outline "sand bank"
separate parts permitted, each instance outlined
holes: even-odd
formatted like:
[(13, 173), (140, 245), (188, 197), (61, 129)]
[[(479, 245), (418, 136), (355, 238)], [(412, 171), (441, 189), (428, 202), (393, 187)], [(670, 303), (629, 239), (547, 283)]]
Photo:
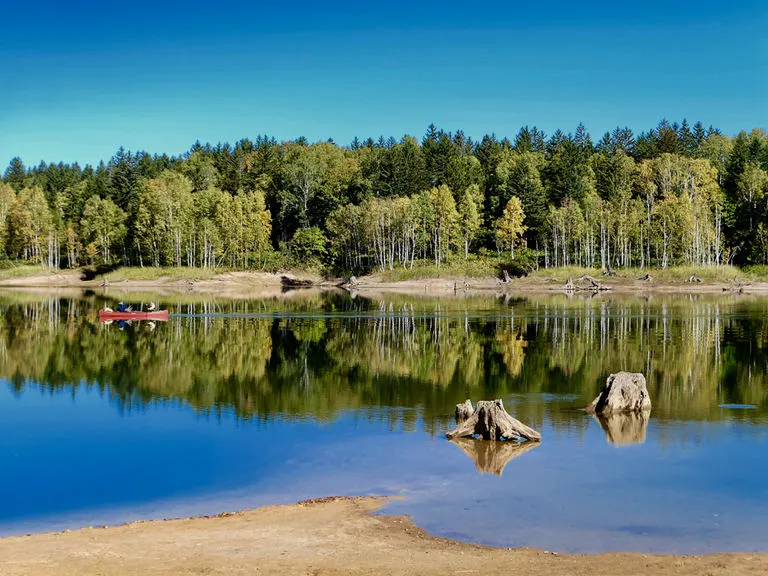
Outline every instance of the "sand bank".
[(430, 536), (404, 517), (391, 517), (371, 514), (387, 501), (380, 498), (330, 498), (317, 501), (284, 506), (273, 506), (214, 517), (143, 522), (108, 528), (88, 528), (76, 531), (0, 539), (0, 572), (5, 576), (133, 576), (155, 574), (174, 576), (197, 574), (215, 575), (304, 574), (330, 575), (341, 574), (417, 574), (443, 576), (450, 574), (506, 575), (511, 574), (616, 576), (642, 574), (665, 575), (755, 575), (768, 573), (768, 554), (718, 554), (702, 556), (665, 556), (637, 554), (563, 555), (528, 549), (501, 549), (478, 546)]

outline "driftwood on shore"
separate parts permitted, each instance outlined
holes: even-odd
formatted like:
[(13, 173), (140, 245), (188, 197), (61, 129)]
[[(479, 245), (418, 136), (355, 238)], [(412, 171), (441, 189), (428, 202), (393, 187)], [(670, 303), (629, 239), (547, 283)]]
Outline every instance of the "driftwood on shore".
[(294, 278), (284, 275), (280, 277), (281, 285), (285, 288), (305, 288), (312, 287), (315, 283), (311, 280), (307, 280)]
[(340, 284), (339, 282), (338, 287), (349, 290), (355, 289), (359, 284), (358, 279), (354, 276), (344, 279)]
[(619, 372), (608, 377), (606, 383), (600, 393), (587, 408), (589, 412), (597, 414), (608, 414), (620, 412), (639, 412), (651, 409), (651, 400), (646, 385), (645, 377), (639, 373)]
[(569, 278), (564, 288), (566, 292), (581, 291), (586, 291), (597, 292), (610, 290), (611, 288), (600, 283), (593, 277), (585, 274), (577, 280), (582, 283), (580, 284), (574, 283), (573, 279)]
[(472, 459), (478, 472), (501, 476), (506, 465), (513, 459), (540, 445), (540, 442), (497, 442), (481, 440), (477, 440), (470, 438), (457, 438), (449, 440), (461, 449), (466, 455)]
[(501, 398), (491, 401), (478, 401), (475, 409), (470, 411), (472, 406), (470, 400), (456, 406), (456, 415), (457, 427), (446, 435), (449, 439), (478, 436), (485, 440), (525, 440), (537, 442), (541, 440), (541, 434), (509, 415), (505, 410)]

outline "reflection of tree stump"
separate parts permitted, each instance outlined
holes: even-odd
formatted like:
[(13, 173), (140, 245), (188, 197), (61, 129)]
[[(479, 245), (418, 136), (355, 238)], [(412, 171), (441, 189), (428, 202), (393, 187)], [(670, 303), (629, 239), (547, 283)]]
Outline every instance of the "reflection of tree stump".
[(501, 476), (505, 467), (511, 460), (541, 444), (537, 442), (495, 442), (465, 438), (457, 438), (450, 441), (456, 445), (468, 456), (472, 459), (478, 472)]
[(530, 428), (508, 414), (505, 410), (501, 398), (493, 401), (479, 401), (473, 413), (465, 420), (459, 422), (459, 416), (463, 416), (468, 412), (468, 408), (471, 404), (468, 399), (464, 404), (458, 405), (456, 410), (457, 422), (457, 427), (447, 434), (448, 439), (475, 436), (479, 436), (486, 440), (518, 440), (541, 441), (541, 434)]
[(605, 385), (600, 393), (586, 409), (590, 412), (600, 414), (618, 412), (637, 412), (651, 409), (651, 402), (644, 376), (639, 373), (619, 372), (608, 377)]
[(650, 410), (645, 410), (638, 412), (627, 412), (595, 415), (595, 419), (597, 420), (604, 431), (608, 442), (618, 445), (622, 445), (640, 443), (644, 443), (646, 439), (646, 432), (650, 414)]

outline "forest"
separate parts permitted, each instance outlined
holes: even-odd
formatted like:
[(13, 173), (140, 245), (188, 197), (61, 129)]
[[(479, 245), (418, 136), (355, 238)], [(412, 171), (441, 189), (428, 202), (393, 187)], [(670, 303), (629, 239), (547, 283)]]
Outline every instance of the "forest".
[(511, 262), (520, 270), (573, 265), (598, 268), (741, 265), (768, 263), (768, 134), (762, 130), (742, 131), (731, 138), (714, 128), (662, 120), (655, 128), (636, 134), (630, 128), (617, 128), (595, 141), (581, 123), (572, 134), (557, 130), (549, 136), (535, 127), (522, 127), (513, 139), (486, 134), (480, 141), (430, 125), (420, 141), (411, 136), (358, 140), (345, 147), (330, 141), (311, 143), (304, 138), (283, 142), (264, 136), (218, 145), (196, 143), (180, 157), (119, 149), (111, 159), (96, 166), (59, 163), (27, 167), (18, 156), (11, 161), (0, 184), (0, 264), (33, 263), (56, 269), (88, 265), (165, 266), (270, 270), (298, 267), (353, 274), (477, 259)]

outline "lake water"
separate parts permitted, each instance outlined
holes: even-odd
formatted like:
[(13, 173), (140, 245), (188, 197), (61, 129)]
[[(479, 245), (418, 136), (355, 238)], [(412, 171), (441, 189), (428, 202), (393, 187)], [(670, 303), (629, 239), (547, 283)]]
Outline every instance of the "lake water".
[[(0, 292), (0, 535), (119, 523), (135, 519), (207, 514), (330, 495), (401, 495), (381, 512), (410, 515), (418, 525), (436, 535), (507, 547), (532, 546), (565, 552), (632, 551), (657, 552), (768, 551), (768, 299), (731, 296), (572, 297), (550, 293), (522, 298), (481, 296), (437, 299), (392, 295), (373, 298), (294, 291), (279, 299), (234, 301), (196, 296), (119, 295), (137, 304), (157, 299), (174, 314), (168, 323), (98, 324), (96, 310), (115, 301), (102, 295), (56, 297), (16, 292)], [(446, 441), (456, 402), (502, 398), (508, 411), (543, 434), (541, 445)], [(608, 374), (621, 370), (644, 372), (654, 406), (649, 419), (624, 417), (601, 423), (580, 410), (597, 394)]]

